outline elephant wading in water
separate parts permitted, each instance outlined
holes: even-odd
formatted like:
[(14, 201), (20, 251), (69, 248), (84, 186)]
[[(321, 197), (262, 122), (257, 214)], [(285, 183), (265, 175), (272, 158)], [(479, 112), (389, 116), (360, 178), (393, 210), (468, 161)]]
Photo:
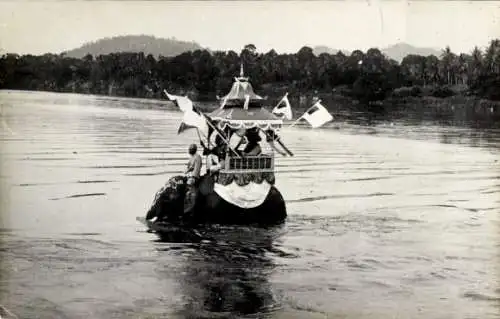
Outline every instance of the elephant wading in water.
[(154, 223), (164, 222), (169, 224), (186, 225), (206, 224), (247, 225), (256, 224), (266, 226), (278, 225), (284, 222), (287, 216), (285, 204), (284, 200), (280, 192), (272, 185), (270, 190), (262, 204), (253, 208), (242, 208), (231, 203), (225, 200), (214, 191), (214, 175), (206, 174), (200, 178), (197, 188), (187, 184), (187, 178), (181, 175), (171, 177), (165, 185), (157, 192), (152, 205), (146, 215), (146, 220), (151, 220), (155, 219)]

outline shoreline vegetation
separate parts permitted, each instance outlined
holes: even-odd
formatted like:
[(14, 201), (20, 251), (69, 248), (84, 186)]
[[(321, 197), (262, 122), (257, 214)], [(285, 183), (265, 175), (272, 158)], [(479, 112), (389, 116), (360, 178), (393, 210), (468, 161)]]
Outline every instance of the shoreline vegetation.
[(219, 51), (211, 52), (204, 50), (189, 51), (173, 57), (154, 56), (141, 53), (115, 53), (96, 56), (88, 55), (81, 59), (67, 57), (63, 54), (28, 55), (6, 54), (0, 57), (0, 89), (43, 91), (154, 99), (164, 100), (163, 89), (173, 94), (186, 95), (204, 105), (216, 104), (216, 96), (224, 96), (230, 89), (234, 77), (239, 75), (241, 62), (257, 94), (268, 97), (269, 107), (274, 107), (287, 91), (295, 118), (312, 105), (312, 99), (316, 97), (321, 99), (324, 106), (337, 118), (350, 118), (353, 114), (366, 113), (374, 117), (407, 118), (463, 123), (483, 123), (500, 125), (500, 39), (491, 40), (484, 52), (477, 47), (473, 48), (470, 54), (455, 54), (446, 46), (440, 57), (434, 56), (407, 55), (400, 63), (387, 57), (375, 47), (364, 52), (357, 50), (348, 55), (342, 53), (314, 55), (312, 48), (305, 46), (294, 54), (278, 54), (273, 50), (266, 53), (257, 53), (256, 47), (251, 44), (246, 45), (239, 54), (234, 51)]

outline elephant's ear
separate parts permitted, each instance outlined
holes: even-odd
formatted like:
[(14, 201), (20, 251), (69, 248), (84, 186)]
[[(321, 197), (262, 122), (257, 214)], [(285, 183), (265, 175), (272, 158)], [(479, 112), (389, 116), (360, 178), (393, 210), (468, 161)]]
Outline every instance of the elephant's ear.
[(153, 203), (154, 202), (156, 202), (158, 200), (168, 187), (168, 184), (167, 184), (163, 186), (156, 192), (154, 199)]

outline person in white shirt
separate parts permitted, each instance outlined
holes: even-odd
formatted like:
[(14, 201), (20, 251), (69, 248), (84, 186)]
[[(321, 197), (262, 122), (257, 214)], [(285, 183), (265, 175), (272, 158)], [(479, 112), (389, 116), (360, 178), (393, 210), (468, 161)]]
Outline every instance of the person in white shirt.
[(213, 174), (217, 172), (224, 166), (225, 161), (225, 154), (227, 147), (221, 137), (218, 134), (215, 139), (215, 146), (209, 153), (207, 157), (207, 171)]

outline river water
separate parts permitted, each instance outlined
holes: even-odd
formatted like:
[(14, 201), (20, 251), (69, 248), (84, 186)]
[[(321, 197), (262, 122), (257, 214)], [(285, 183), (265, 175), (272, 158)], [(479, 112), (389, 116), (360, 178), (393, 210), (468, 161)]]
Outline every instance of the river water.
[(147, 233), (135, 217), (144, 215), (156, 192), (169, 177), (182, 171), (187, 158), (186, 146), (197, 138), (191, 130), (177, 136), (180, 114), (162, 102), (65, 94), (1, 91), (0, 180), (0, 316), (8, 311), (20, 318), (480, 318), (500, 318), (500, 131), (386, 122), (370, 126), (334, 122), (323, 129), (314, 130), (302, 127), (284, 128), (281, 136), (296, 156), (277, 158), (277, 183), (287, 202), (289, 217), (284, 227), (267, 230), (247, 228), (235, 229), (228, 227), (211, 230), (202, 242), (159, 242), (154, 234)]

